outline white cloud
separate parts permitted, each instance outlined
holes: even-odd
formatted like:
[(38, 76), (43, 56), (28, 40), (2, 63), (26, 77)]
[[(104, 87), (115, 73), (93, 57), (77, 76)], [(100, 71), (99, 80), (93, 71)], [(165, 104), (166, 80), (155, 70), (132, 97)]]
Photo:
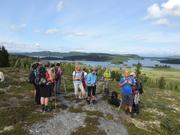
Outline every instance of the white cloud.
[(16, 32), (17, 31), (21, 31), (27, 27), (27, 24), (23, 24), (25, 23), (18, 25), (16, 25), (14, 24), (9, 27), (11, 31)]
[(45, 34), (49, 35), (53, 35), (57, 34), (67, 37), (65, 36), (70, 37), (82, 37), (87, 36), (87, 33), (83, 32), (79, 31), (81, 32), (67, 31), (68, 32), (64, 31), (66, 32), (61, 32), (59, 29), (55, 28), (50, 28), (52, 29), (47, 29), (45, 32)]
[(56, 7), (57, 11), (60, 12), (63, 10), (64, 6), (64, 2), (62, 1), (63, 0), (59, 1)]
[(83, 32), (66, 32), (62, 35), (73, 37), (73, 36), (78, 37), (88, 36), (87, 35), (87, 34)]
[(4, 45), (7, 49), (9, 52), (26, 52), (39, 51), (46, 50), (42, 48), (44, 47), (38, 43), (32, 43), (34, 44), (30, 43), (23, 43), (9, 42), (3, 41), (5, 42), (0, 42), (0, 45)]
[(170, 23), (168, 19), (164, 18), (160, 18), (159, 20), (155, 21), (155, 24), (160, 25), (170, 25)]
[(162, 25), (166, 24), (166, 25), (168, 24), (169, 26), (169, 19), (172, 18), (180, 18), (180, 0), (168, 0), (167, 2), (163, 3), (160, 5), (156, 3), (152, 4), (147, 10), (148, 14), (147, 15), (144, 19), (146, 20), (150, 20), (154, 22), (156, 23), (154, 24)]
[(157, 5), (156, 3), (152, 5), (147, 9), (148, 13), (148, 15), (144, 18), (147, 19), (153, 19), (162, 17), (162, 12), (159, 6), (158, 7), (158, 3)]
[(51, 28), (53, 29), (47, 29), (45, 32), (45, 34), (55, 34), (59, 33), (59, 29), (55, 28)]

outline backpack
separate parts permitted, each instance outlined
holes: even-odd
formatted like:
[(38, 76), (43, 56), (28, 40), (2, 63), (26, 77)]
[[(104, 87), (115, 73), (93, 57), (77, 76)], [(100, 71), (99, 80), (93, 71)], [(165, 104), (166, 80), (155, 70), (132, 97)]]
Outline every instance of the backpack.
[(56, 81), (60, 79), (61, 78), (61, 74), (58, 69), (58, 67), (55, 67), (55, 79)]
[(143, 92), (143, 87), (141, 82), (137, 79), (136, 80), (136, 87), (140, 94), (144, 93)]
[(36, 79), (35, 75), (34, 70), (32, 70), (29, 75), (29, 82), (32, 84), (36, 83), (35, 82), (35, 77)]
[(35, 84), (38, 85), (45, 85), (47, 83), (46, 74), (46, 69), (43, 67), (39, 67), (41, 68), (37, 68), (37, 70), (35, 72)]
[(119, 107), (120, 103), (120, 99), (119, 101), (117, 92), (113, 91), (111, 94), (111, 99), (110, 97), (109, 103), (118, 107)]

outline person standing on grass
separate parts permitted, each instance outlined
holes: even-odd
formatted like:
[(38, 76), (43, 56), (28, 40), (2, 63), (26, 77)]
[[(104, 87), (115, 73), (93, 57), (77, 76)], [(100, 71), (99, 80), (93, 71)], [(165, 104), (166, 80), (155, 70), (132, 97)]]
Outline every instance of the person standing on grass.
[(135, 80), (134, 81), (134, 85), (132, 86), (133, 92), (133, 113), (134, 113), (138, 114), (139, 112), (139, 102), (140, 100), (138, 88), (138, 82), (136, 76), (136, 75), (133, 71), (130, 75), (131, 79)]
[(90, 69), (88, 74), (86, 78), (87, 91), (88, 91), (87, 103), (90, 104), (92, 100), (93, 105), (94, 104), (96, 103), (96, 90), (97, 78), (96, 69)]
[(39, 84), (40, 90), (41, 100), (42, 112), (48, 112), (49, 110), (48, 106), (49, 100), (50, 95), (51, 97), (51, 91), (49, 90), (47, 78), (48, 78), (48, 74), (46, 68), (43, 66), (42, 65), (39, 69)]
[(85, 92), (86, 90), (86, 80), (87, 74), (86, 69), (87, 68), (83, 67), (82, 72), (82, 82)]
[(41, 95), (40, 97), (40, 93), (39, 80), (39, 69), (41, 64), (37, 62), (38, 63), (34, 63), (31, 68), (32, 68), (29, 75), (29, 82), (34, 85), (35, 89), (35, 103), (38, 105), (42, 104), (40, 102)]
[(60, 63), (57, 63), (55, 66), (55, 90), (56, 94), (60, 94), (61, 81), (63, 73), (60, 66)]
[(132, 85), (134, 84), (134, 80), (129, 77), (129, 72), (130, 71), (126, 70), (124, 72), (124, 77), (121, 78), (119, 84), (121, 88), (122, 86), (122, 106), (126, 112), (131, 114), (132, 117), (133, 115), (132, 111), (133, 101), (133, 92)]
[[(77, 98), (82, 99), (85, 97), (85, 92), (82, 82), (82, 74), (81, 67), (78, 65), (75, 66), (75, 72), (74, 70), (72, 75), (73, 77), (74, 92), (76, 98), (79, 99)], [(78, 91), (78, 90), (80, 89), (80, 95)]]
[(105, 95), (109, 95), (110, 86), (111, 76), (111, 72), (110, 68), (106, 68), (104, 73), (103, 76), (104, 83), (103, 87), (104, 93)]

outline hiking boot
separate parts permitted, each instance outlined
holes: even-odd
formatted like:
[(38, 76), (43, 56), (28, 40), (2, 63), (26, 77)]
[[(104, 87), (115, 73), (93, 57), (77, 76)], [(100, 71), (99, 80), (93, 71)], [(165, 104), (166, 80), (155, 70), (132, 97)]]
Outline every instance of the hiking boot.
[(131, 118), (135, 118), (133, 117), (135, 116), (133, 112), (130, 113)]
[(45, 112), (51, 112), (51, 110), (47, 105), (45, 108)]
[(89, 105), (90, 104), (90, 100), (87, 100), (87, 104)]
[(91, 102), (95, 105), (96, 104), (96, 100), (94, 100)]
[(45, 106), (42, 106), (42, 112), (45, 112)]

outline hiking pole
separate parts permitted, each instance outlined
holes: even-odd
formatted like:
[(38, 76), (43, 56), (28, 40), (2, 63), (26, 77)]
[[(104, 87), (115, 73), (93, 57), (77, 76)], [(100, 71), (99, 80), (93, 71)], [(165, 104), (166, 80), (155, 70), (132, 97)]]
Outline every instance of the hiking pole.
[(55, 84), (54, 90), (55, 102), (55, 107), (54, 105), (55, 109), (56, 112), (56, 109), (57, 104), (56, 101), (57, 103), (56, 99), (57, 101), (56, 97), (57, 99), (56, 94), (56, 89), (55, 88), (57, 84)]
[(65, 94), (67, 91), (66, 86), (66, 82), (64, 76), (63, 79), (64, 88)]

